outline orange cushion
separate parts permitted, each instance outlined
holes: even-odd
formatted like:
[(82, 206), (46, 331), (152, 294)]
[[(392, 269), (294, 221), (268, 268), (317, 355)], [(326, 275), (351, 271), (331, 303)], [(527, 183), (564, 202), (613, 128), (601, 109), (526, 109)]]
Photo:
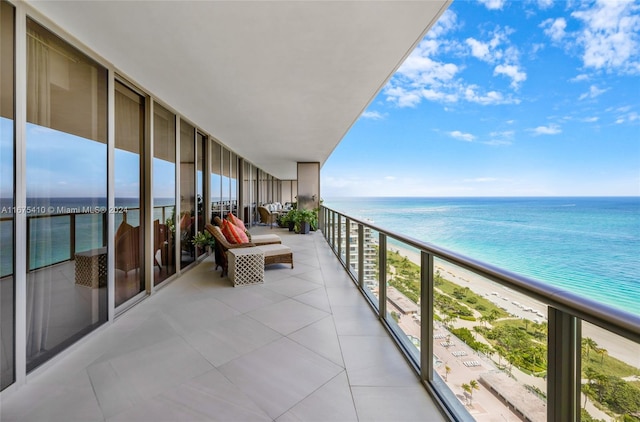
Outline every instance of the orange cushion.
[(248, 243), (249, 241), (246, 235), (243, 230), (231, 223), (225, 219), (226, 220), (222, 220), (222, 225), (221, 230), (223, 234), (229, 243), (235, 244), (244, 243)]
[(231, 213), (229, 213), (227, 217), (228, 220), (243, 231), (244, 233), (246, 230), (246, 228), (242, 220), (241, 220), (237, 217)]

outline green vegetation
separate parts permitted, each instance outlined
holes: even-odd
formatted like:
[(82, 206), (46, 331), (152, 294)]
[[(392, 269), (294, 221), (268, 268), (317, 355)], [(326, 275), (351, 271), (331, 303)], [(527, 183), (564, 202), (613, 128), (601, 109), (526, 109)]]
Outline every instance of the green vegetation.
[[(547, 363), (547, 342), (548, 328), (547, 323), (536, 323), (529, 320), (514, 318), (491, 301), (475, 293), (468, 286), (461, 286), (446, 279), (437, 271), (434, 278), (435, 284), (434, 301), (436, 313), (433, 317), (448, 327), (451, 333), (475, 350), (490, 355), (496, 354), (499, 366), (506, 360), (509, 373), (514, 366), (526, 373), (539, 376), (546, 375)], [(582, 387), (585, 394), (597, 405), (624, 422), (640, 422), (640, 382), (623, 380), (623, 378), (635, 375), (640, 377), (640, 368), (633, 367), (609, 355), (606, 349), (600, 347), (591, 338), (584, 338), (582, 345), (582, 360), (583, 378), (588, 381)], [(394, 251), (387, 252), (387, 265), (388, 283), (417, 304), (420, 299), (420, 267)], [(454, 328), (453, 323), (458, 319), (472, 321), (478, 320), (481, 324), (473, 327), (473, 331), (488, 341), (491, 346), (475, 339), (473, 334), (468, 328)], [(468, 382), (461, 386), (467, 394), (470, 405), (474, 388)], [(582, 421), (597, 422), (583, 409)], [(445, 381), (452, 369), (445, 368)], [(535, 391), (543, 398), (544, 392)], [(395, 320), (398, 315), (391, 315)]]
[[(388, 284), (397, 289), (415, 303), (419, 303), (420, 295), (420, 270), (419, 266), (413, 263), (406, 257), (401, 257), (397, 252), (388, 252), (387, 257), (387, 263), (389, 267), (387, 271), (388, 277)], [(395, 273), (391, 274), (389, 270), (391, 268), (395, 268)]]

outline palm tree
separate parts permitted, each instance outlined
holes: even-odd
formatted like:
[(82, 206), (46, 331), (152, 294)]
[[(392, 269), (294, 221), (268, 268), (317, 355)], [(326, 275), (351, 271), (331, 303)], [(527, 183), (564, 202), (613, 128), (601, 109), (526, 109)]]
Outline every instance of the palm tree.
[(473, 390), (480, 390), (479, 383), (474, 379), (469, 382), (470, 392), (470, 403), (471, 405), (472, 401)]
[[(466, 383), (463, 383), (461, 386), (465, 393), (466, 393), (465, 396), (469, 395), (469, 397), (472, 393), (472, 389), (470, 385)], [(468, 403), (470, 403), (469, 401)]]
[(448, 375), (451, 371), (451, 368), (447, 365), (445, 365), (445, 382), (449, 381), (448, 380)]
[[(587, 379), (587, 383), (589, 386), (590, 389), (591, 387), (592, 381), (598, 377), (599, 373), (596, 371), (591, 367), (588, 367), (584, 369), (584, 374)], [(586, 408), (587, 398), (587, 394), (583, 390), (583, 394), (585, 395), (585, 401), (583, 407)]]
[(585, 351), (586, 353), (586, 357), (589, 358), (589, 354), (591, 350), (595, 351), (598, 347), (597, 343), (591, 338), (590, 337), (586, 337), (582, 339), (582, 347)]
[(605, 355), (608, 355), (608, 351), (606, 349), (602, 348), (596, 348), (595, 351), (597, 354), (601, 356), (601, 364), (603, 364)]

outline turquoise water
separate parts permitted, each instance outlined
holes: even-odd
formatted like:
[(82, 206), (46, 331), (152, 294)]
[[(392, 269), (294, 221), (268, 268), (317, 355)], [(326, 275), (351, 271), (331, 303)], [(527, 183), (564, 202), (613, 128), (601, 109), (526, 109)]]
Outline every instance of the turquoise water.
[(570, 198), (325, 198), (324, 205), (358, 218), (369, 218), (378, 226), (454, 251), (458, 253), (547, 283), (640, 315), (640, 197), (608, 198)]
[[(103, 218), (105, 211), (114, 214), (114, 225), (117, 229), (123, 220), (123, 210), (127, 210), (127, 222), (134, 226), (139, 225), (139, 201), (135, 198), (116, 198), (113, 210), (106, 210), (106, 198), (29, 198), (27, 202), (28, 208), (27, 216), (30, 233), (29, 246), (29, 269), (34, 269), (68, 260), (71, 256), (71, 220), (70, 213), (75, 213), (75, 253), (104, 246), (103, 231)], [(13, 224), (10, 213), (4, 212), (12, 209), (12, 202), (0, 201), (0, 207), (3, 211), (0, 216), (0, 241), (2, 245), (0, 256), (0, 278), (13, 273)], [(174, 199), (168, 198), (155, 198), (153, 218), (165, 220), (171, 217)], [(93, 210), (88, 214), (79, 214), (85, 210)], [(162, 212), (164, 206), (164, 217)]]

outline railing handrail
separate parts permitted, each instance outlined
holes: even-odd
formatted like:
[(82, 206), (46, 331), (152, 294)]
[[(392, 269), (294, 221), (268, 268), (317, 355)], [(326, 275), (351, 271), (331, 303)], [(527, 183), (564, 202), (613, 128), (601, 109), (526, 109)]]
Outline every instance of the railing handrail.
[(564, 289), (559, 288), (525, 276), (520, 275), (466, 256), (379, 226), (361, 219), (350, 216), (344, 213), (323, 205), (322, 207), (332, 212), (408, 245), (459, 266), (473, 271), (506, 287), (511, 288), (588, 322), (613, 332), (640, 344), (640, 316), (575, 294)]

